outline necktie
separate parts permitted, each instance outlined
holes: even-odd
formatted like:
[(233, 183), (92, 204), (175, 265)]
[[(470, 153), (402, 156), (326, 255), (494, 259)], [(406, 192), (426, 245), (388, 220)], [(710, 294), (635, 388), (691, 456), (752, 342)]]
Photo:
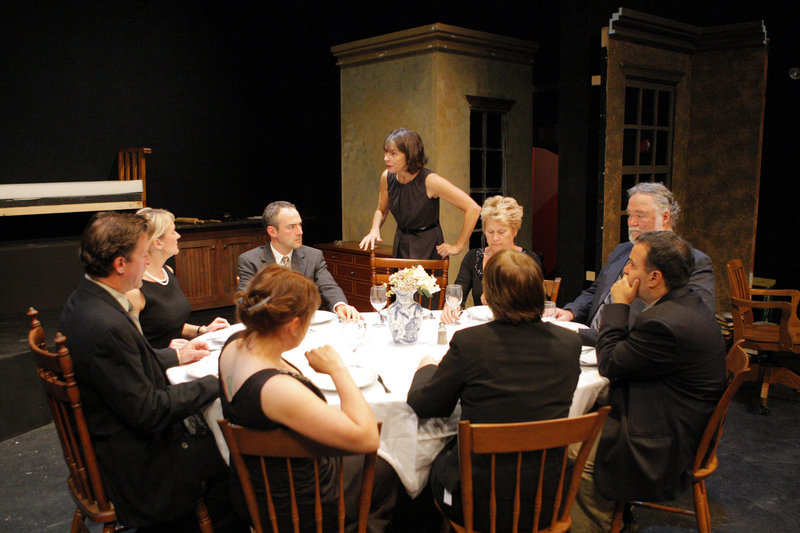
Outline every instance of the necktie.
[(288, 268), (290, 267), (289, 257), (287, 256), (283, 256), (280, 261), (281, 266)]

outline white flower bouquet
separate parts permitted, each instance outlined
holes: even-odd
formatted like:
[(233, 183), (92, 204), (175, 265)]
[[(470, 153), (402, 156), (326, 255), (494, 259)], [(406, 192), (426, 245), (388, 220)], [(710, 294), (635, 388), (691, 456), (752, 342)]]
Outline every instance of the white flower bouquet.
[(390, 289), (388, 293), (393, 294), (398, 291), (416, 291), (429, 298), (435, 293), (440, 291), (440, 287), (437, 283), (435, 276), (428, 274), (419, 264), (415, 267), (402, 269), (390, 275), (389, 279)]

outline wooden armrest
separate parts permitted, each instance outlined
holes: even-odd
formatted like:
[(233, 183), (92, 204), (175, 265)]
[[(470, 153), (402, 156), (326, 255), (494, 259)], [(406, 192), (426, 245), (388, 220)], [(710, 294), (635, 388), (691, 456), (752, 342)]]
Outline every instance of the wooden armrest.
[(763, 289), (751, 288), (751, 295), (770, 296), (776, 296), (790, 298), (793, 300), (797, 300), (800, 299), (800, 290), (792, 289)]
[(793, 351), (793, 343), (790, 331), (790, 324), (793, 325), (797, 322), (794, 312), (792, 303), (784, 301), (761, 301), (747, 300), (731, 297), (730, 299), (732, 306), (747, 307), (755, 309), (779, 309), (781, 312), (780, 322), (778, 323), (779, 337), (778, 341), (782, 350)]

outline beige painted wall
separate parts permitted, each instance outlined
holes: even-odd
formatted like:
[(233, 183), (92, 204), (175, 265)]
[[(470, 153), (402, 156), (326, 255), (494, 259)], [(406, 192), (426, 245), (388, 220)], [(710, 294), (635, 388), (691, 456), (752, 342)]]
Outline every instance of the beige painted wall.
[[(341, 65), (342, 205), (343, 240), (360, 240), (369, 229), (377, 201), (380, 175), (385, 168), (383, 161), (383, 141), (392, 130), (403, 126), (420, 132), (429, 160), (427, 167), (441, 175), (463, 190), (469, 192), (469, 122), (470, 110), (466, 95), (496, 98), (516, 101), (508, 114), (507, 164), (508, 194), (515, 196), (525, 208), (526, 216), (530, 216), (531, 203), (532, 59), (534, 43), (526, 43), (526, 60), (509, 61), (490, 58), (490, 45), (482, 52), (473, 48), (467, 54), (425, 46), (387, 59), (380, 57), (366, 61)], [(463, 212), (442, 201), (440, 217), (446, 241), (454, 243), (462, 227)], [(384, 243), (391, 244), (396, 226), (393, 218), (388, 216), (381, 232)], [(478, 37), (486, 43), (501, 42), (508, 48), (509, 39), (450, 27)], [(524, 222), (517, 241), (522, 246), (531, 247), (530, 223)], [(450, 275), (453, 279), (462, 260), (460, 256), (452, 259)], [(517, 47), (522, 41), (513, 40)]]

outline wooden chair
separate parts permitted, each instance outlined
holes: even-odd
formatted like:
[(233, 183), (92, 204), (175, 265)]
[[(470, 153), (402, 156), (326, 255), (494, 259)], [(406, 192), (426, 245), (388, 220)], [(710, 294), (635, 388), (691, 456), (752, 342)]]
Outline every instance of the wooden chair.
[(418, 299), (422, 305), (427, 304), (428, 309), (433, 309), (435, 305), (439, 310), (443, 309), (445, 299), (443, 294), (448, 282), (449, 257), (442, 260), (425, 260), (378, 257), (372, 252), (370, 256), (371, 273), (372, 285), (388, 284), (390, 275), (394, 272), (404, 268), (415, 267), (419, 265), (431, 274), (435, 276), (441, 292), (431, 298), (425, 298), (418, 294)]
[(553, 280), (549, 280), (545, 279), (544, 282), (546, 300), (554, 302), (557, 302), (557, 299), (560, 287), (561, 281), (561, 277), (557, 277)]
[[(738, 341), (729, 351), (726, 358), (727, 378), (727, 386), (709, 420), (700, 440), (692, 467), (694, 511), (646, 502), (633, 501), (626, 503), (684, 515), (695, 516), (699, 532), (706, 533), (711, 532), (711, 520), (705, 481), (717, 468), (718, 462), (716, 453), (723, 431), (724, 420), (731, 401), (742, 382), (746, 380), (750, 371), (747, 355), (742, 348), (742, 341)], [(617, 502), (611, 529), (611, 533), (618, 533), (621, 528), (625, 502)]]
[[(495, 476), (496, 458), (497, 454), (515, 454), (517, 462), (513, 509), (513, 532), (517, 533), (519, 517), (523, 505), (530, 505), (533, 510), (533, 532), (552, 533), (568, 531), (571, 525), (570, 510), (576, 496), (584, 465), (593, 444), (611, 408), (607, 406), (596, 412), (579, 417), (521, 423), (493, 424), (473, 424), (468, 421), (459, 421), (458, 438), (463, 517), (463, 525), (450, 521), (451, 527), (459, 533), (474, 531), (473, 456), (477, 454), (488, 454), (491, 459), (491, 485), (489, 489), (490, 530), (495, 531), (497, 517)], [(541, 474), (533, 501), (521, 501), (521, 486), (524, 481), (521, 468), (523, 453), (542, 450), (538, 471), (543, 472), (548, 451), (553, 450), (560, 462), (560, 475), (553, 502), (543, 501), (543, 487)], [(552, 505), (552, 520), (547, 528), (540, 530), (538, 524), (543, 505)], [(581, 443), (577, 457), (570, 471), (568, 456), (569, 444)]]
[[(245, 497), (254, 533), (261, 533), (267, 531), (278, 532), (277, 516), (270, 489), (269, 474), (265, 458), (285, 458), (288, 475), (289, 490), (291, 494), (291, 513), (292, 525), (295, 533), (299, 531), (299, 512), (291, 470), (292, 466), (292, 459), (313, 459), (313, 466), (315, 474), (315, 520), (317, 531), (322, 531), (323, 512), (322, 508), (318, 467), (320, 458), (327, 457), (335, 458), (339, 464), (337, 484), (339, 495), (337, 506), (338, 532), (345, 533), (345, 511), (342, 457), (348, 455), (359, 455), (347, 451), (329, 447), (304, 437), (293, 431), (284, 429), (268, 430), (259, 430), (247, 428), (232, 424), (224, 418), (219, 423), (231, 454), (231, 460), (236, 469)], [(364, 454), (363, 471), (358, 513), (358, 533), (366, 533), (374, 481), (377, 452)], [(267, 510), (272, 525), (268, 530), (262, 523), (251, 474), (245, 463), (244, 456), (259, 457), (261, 469), (261, 481), (266, 490)]]
[[(55, 335), (56, 353), (48, 352), (43, 329), (37, 317), (39, 313), (32, 306), (27, 313), (31, 320), (31, 329), (28, 335), (28, 342), (35, 361), (36, 370), (44, 389), (69, 472), (67, 481), (70, 492), (76, 504), (70, 533), (89, 532), (85, 522), (87, 518), (93, 522), (103, 524), (103, 533), (118, 532), (117, 519), (113, 504), (105, 494), (100, 472), (86, 421), (82, 409), (81, 397), (74, 374), (71, 356), (65, 344), (66, 339), (60, 332)], [(195, 510), (202, 533), (213, 533), (210, 519), (204, 501), (200, 499)]]
[[(800, 390), (800, 377), (790, 369), (779, 366), (771, 366), (769, 360), (769, 352), (779, 352), (800, 354), (800, 321), (797, 316), (797, 310), (800, 299), (800, 290), (761, 289), (751, 288), (741, 260), (735, 258), (726, 264), (730, 290), (731, 307), (734, 330), (734, 341), (744, 339), (743, 347), (761, 352), (758, 362), (761, 385), (761, 412), (768, 415), (767, 401), (770, 384), (778, 383)], [(780, 309), (780, 320), (779, 324), (754, 321), (754, 309)], [(791, 301), (779, 300), (754, 300), (753, 296), (772, 298), (789, 298)]]
[(119, 180), (142, 180), (142, 205), (146, 207), (146, 174), (145, 155), (152, 152), (151, 148), (128, 148), (118, 150), (117, 159)]

